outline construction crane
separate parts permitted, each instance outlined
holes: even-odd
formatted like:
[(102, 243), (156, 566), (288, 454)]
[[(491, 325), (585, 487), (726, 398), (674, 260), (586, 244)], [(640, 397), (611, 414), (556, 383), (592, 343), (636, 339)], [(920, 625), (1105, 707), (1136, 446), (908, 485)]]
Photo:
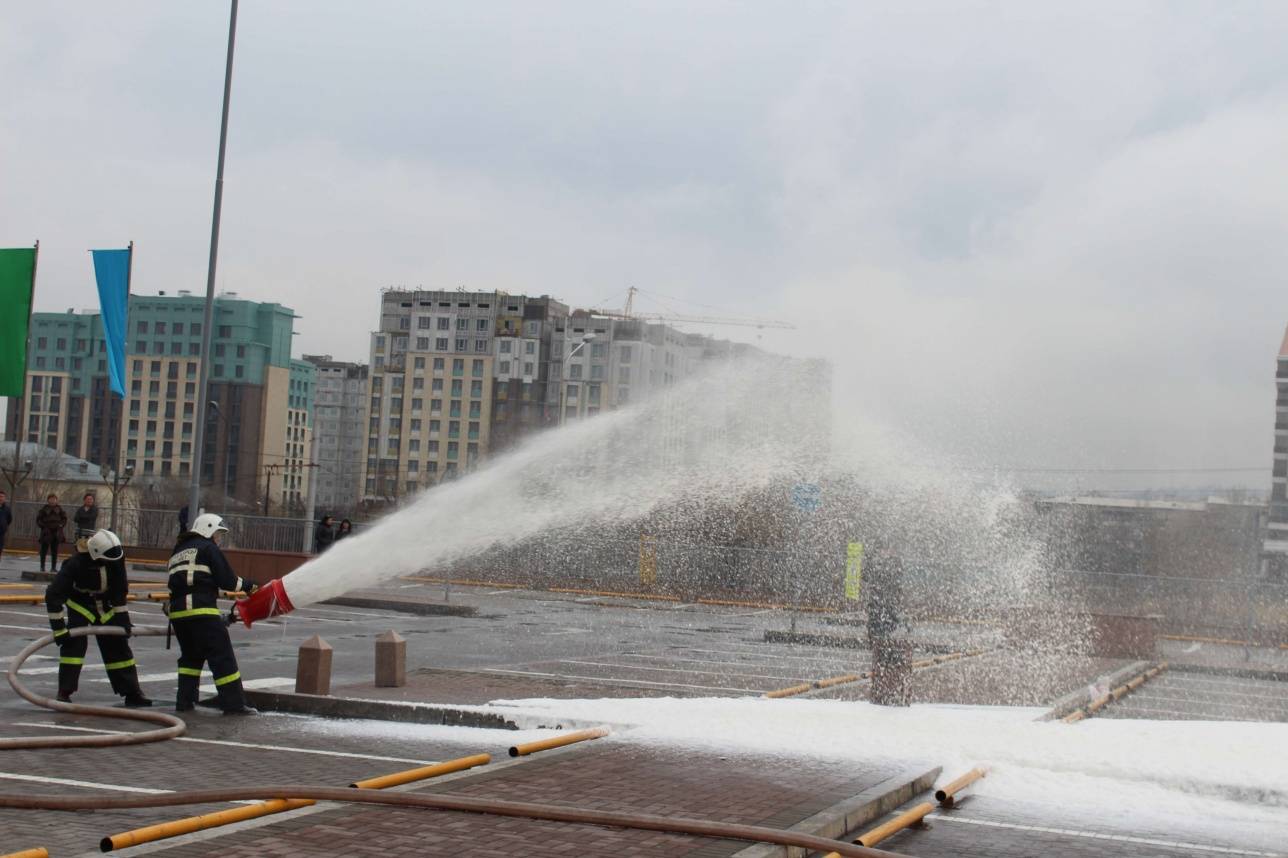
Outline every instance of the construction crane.
[(589, 310), (594, 315), (631, 320), (687, 323), (795, 330), (796, 326), (780, 320), (739, 317), (688, 315), (669, 313), (633, 313), (634, 298), (641, 291), (633, 286), (628, 288), (625, 302), (622, 311), (602, 310)]

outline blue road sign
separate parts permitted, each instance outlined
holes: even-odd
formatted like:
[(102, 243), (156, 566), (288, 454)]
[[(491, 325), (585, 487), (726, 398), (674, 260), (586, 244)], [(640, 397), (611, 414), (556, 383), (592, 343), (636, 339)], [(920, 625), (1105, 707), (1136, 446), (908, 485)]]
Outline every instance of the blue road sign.
[(794, 486), (792, 492), (792, 502), (799, 509), (806, 512), (816, 511), (821, 506), (821, 491), (818, 484), (802, 483)]

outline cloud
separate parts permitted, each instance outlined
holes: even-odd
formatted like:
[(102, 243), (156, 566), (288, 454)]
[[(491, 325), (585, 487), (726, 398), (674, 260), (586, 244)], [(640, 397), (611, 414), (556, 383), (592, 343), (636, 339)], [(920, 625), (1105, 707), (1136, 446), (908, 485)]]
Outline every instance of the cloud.
[[(1215, 3), (1057, 4), (927, 3), (896, 6), (590, 3), (450, 5), (244, 4), (240, 23), (219, 284), (249, 297), (283, 302), (301, 312), (299, 349), (363, 358), (381, 286), (506, 288), (592, 304), (635, 285), (661, 296), (648, 309), (791, 318), (797, 334), (720, 330), (835, 361), (840, 415), (862, 415), (957, 459), (988, 464), (1209, 467), (1270, 463), (1273, 358), (1284, 319), (1283, 150), (1288, 138), (1288, 67), (1281, 61), (1288, 9)], [(227, 8), (142, 2), (108, 11), (55, 2), (17, 9), (1, 38), (0, 243), (42, 240), (40, 310), (94, 304), (87, 248), (138, 241), (137, 290), (203, 289)]]

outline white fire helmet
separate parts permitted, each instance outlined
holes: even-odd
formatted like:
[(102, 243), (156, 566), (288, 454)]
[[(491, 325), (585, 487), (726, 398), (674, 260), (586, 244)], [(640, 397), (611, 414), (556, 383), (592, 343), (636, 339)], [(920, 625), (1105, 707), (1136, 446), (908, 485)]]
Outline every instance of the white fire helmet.
[(213, 538), (216, 533), (229, 531), (223, 520), (218, 514), (206, 513), (197, 517), (192, 525), (191, 530), (196, 533), (207, 538)]
[(96, 561), (103, 560), (114, 561), (122, 559), (124, 555), (121, 541), (115, 533), (105, 529), (99, 529), (86, 540), (87, 550), (92, 559)]

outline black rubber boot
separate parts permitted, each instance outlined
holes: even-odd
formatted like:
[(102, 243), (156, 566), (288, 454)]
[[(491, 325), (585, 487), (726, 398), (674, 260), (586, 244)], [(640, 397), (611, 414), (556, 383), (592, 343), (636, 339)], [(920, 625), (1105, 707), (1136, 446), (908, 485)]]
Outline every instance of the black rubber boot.
[(140, 690), (124, 696), (124, 706), (127, 708), (147, 708), (153, 706), (153, 701), (143, 695)]
[(245, 716), (258, 715), (258, 709), (245, 705), (241, 707), (233, 709), (226, 709), (221, 713), (225, 716)]
[(178, 679), (175, 710), (180, 713), (194, 710), (199, 694), (200, 677), (195, 676), (179, 675)]
[(57, 694), (55, 699), (60, 702), (69, 703), (71, 702), (71, 693), (69, 692), (59, 691)]

